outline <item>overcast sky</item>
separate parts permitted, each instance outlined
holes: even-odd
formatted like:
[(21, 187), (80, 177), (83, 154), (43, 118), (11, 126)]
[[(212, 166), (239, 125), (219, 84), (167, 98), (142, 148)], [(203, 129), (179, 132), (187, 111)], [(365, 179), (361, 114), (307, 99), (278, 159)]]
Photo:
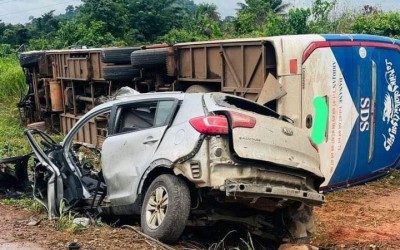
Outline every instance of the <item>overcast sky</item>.
[[(30, 16), (38, 17), (47, 12), (54, 10), (58, 13), (63, 13), (68, 5), (78, 5), (82, 2), (79, 0), (0, 0), (0, 20), (7, 23), (24, 23), (28, 22)], [(366, 5), (378, 6), (380, 9), (389, 10), (399, 10), (400, 8), (399, 0), (338, 0), (339, 3), (338, 10), (349, 9), (360, 9), (361, 6)], [(195, 3), (207, 2), (216, 4), (218, 6), (219, 10), (223, 17), (231, 15), (235, 15), (235, 11), (238, 2), (244, 2), (244, 0), (194, 0)], [(290, 3), (294, 6), (299, 7), (309, 7), (314, 0), (284, 0), (284, 2)]]

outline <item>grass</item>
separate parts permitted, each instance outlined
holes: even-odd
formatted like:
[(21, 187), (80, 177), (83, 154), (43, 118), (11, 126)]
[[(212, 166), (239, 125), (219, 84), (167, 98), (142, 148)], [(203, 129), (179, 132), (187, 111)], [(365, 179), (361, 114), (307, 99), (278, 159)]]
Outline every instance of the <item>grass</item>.
[[(60, 205), (60, 216), (48, 225), (51, 225), (55, 230), (63, 232), (68, 231), (66, 232), (77, 233), (84, 231), (87, 228), (78, 224), (74, 224), (73, 221), (76, 217), (86, 217), (74, 212), (70, 211), (65, 211), (65, 201), (62, 201)], [(45, 207), (37, 201), (31, 198), (24, 197), (20, 199), (12, 199), (14, 198), (8, 199), (9, 198), (0, 199), (0, 202), (5, 205), (21, 208), (26, 209), (24, 210), (32, 211), (36, 213), (41, 215), (41, 217), (45, 217), (47, 213)], [(94, 224), (100, 228), (104, 226), (100, 219)]]
[[(14, 56), (0, 57), (0, 141), (0, 158), (12, 157), (19, 155), (23, 155), (31, 152), (31, 148), (28, 143), (24, 133), (24, 127), (21, 126), (17, 103), (19, 100), (21, 91), (25, 92), (26, 87), (24, 74), (16, 57)], [(73, 224), (73, 219), (78, 215), (72, 212), (64, 212), (65, 205), (63, 201), (60, 205), (60, 217), (54, 221), (54, 228), (59, 231), (68, 231), (77, 232), (83, 230), (81, 226)], [(6, 205), (18, 207), (43, 214), (46, 213), (45, 208), (38, 202), (30, 198), (13, 199), (3, 198), (0, 202)], [(56, 136), (55, 140), (60, 142), (64, 136)]]
[(75, 213), (74, 213), (70, 211), (66, 212), (65, 209), (65, 207), (66, 205), (64, 200), (62, 200), (60, 204), (59, 212), (60, 216), (59, 217), (56, 221), (55, 225), (55, 229), (59, 231), (74, 231), (78, 226), (73, 224), (73, 221), (75, 217)]
[[(0, 158), (12, 157), (29, 153), (31, 149), (24, 134), (24, 129), (20, 124), (20, 120), (18, 114), (17, 104), (20, 95), (20, 91), (25, 89), (25, 76), (19, 64), (16, 56), (0, 57), (0, 136)], [(7, 198), (1, 199), (1, 202), (6, 205), (14, 206), (41, 213), (45, 210), (43, 206), (31, 198), (24, 197), (20, 199), (9, 199)]]
[(7, 199), (1, 199), (1, 202), (6, 205), (23, 208), (29, 210), (29, 211), (33, 211), (39, 213), (45, 213), (45, 208), (38, 202), (30, 198), (13, 199), (9, 199), (5, 198)]
[(0, 158), (10, 157), (29, 153), (31, 150), (29, 145), (24, 134), (24, 128), (20, 124), (17, 107), (16, 106), (17, 102), (17, 98), (9, 98), (7, 99), (0, 99), (0, 154)]
[(21, 89), (23, 92), (26, 87), (24, 74), (15, 56), (11, 56), (7, 57), (0, 57), (0, 136), (0, 158), (8, 157), (25, 154), (31, 151), (24, 135), (24, 129), (20, 126), (18, 112), (16, 105), (19, 99)]
[(21, 92), (25, 92), (26, 86), (24, 72), (20, 66), (16, 56), (12, 55), (13, 56), (0, 57), (0, 100), (7, 100), (11, 97), (19, 97)]

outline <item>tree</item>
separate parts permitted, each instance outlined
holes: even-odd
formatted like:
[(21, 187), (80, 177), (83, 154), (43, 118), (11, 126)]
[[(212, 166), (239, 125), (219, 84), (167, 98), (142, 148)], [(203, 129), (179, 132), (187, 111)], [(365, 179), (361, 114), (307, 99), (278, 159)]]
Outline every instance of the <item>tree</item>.
[(68, 5), (65, 10), (65, 14), (64, 15), (60, 15), (62, 16), (66, 19), (69, 20), (71, 20), (75, 18), (77, 14), (77, 9), (72, 5)]
[[(124, 33), (129, 29), (128, 24), (128, 14), (129, 16), (127, 5), (129, 0), (82, 0), (83, 4), (77, 8), (78, 13), (77, 20), (82, 23), (89, 27), (94, 23), (100, 22), (103, 23), (101, 30), (97, 30), (100, 36), (110, 33), (115, 37), (123, 37)], [(100, 27), (96, 26), (96, 30)]]
[(184, 8), (184, 1), (170, 0), (137, 0), (129, 2), (128, 7), (130, 15), (129, 18), (129, 27), (135, 30), (139, 36), (137, 40), (140, 42), (151, 42), (155, 41), (160, 37), (166, 34), (173, 29), (179, 29), (184, 26), (184, 22), (189, 15), (189, 10)]
[(386, 12), (388, 13), (381, 12), (378, 12), (367, 15), (360, 14), (355, 17), (354, 22), (351, 27), (351, 31), (354, 33), (373, 34), (391, 37), (400, 38), (400, 12)]
[(222, 37), (221, 23), (220, 19), (220, 15), (215, 4), (202, 3), (197, 6), (195, 13), (195, 17), (193, 21), (194, 25), (194, 31), (198, 34), (205, 37), (210, 38)]
[(191, 0), (82, 0), (82, 4), (77, 7), (71, 5), (67, 7), (64, 14), (56, 15), (51, 11), (40, 16), (30, 18), (30, 22), (24, 25), (20, 24), (15, 25), (3, 23), (0, 19), (0, 44), (8, 44), (3, 48), (14, 48), (22, 44), (27, 44), (30, 49), (54, 49), (63, 48), (73, 45), (86, 45), (94, 47), (121, 45), (138, 45), (162, 42), (174, 43), (181, 42), (242, 37), (267, 36), (289, 34), (324, 33), (365, 33), (396, 37), (400, 37), (400, 12), (382, 12), (378, 8), (367, 5), (357, 13), (346, 13), (339, 17), (331, 15), (337, 0), (313, 0), (312, 8), (293, 8), (288, 10), (289, 4), (282, 0), (247, 0), (243, 3), (238, 3), (237, 17), (226, 17), (223, 21), (215, 4), (204, 3), (197, 5)]
[(239, 34), (244, 34), (262, 30), (268, 21), (268, 17), (273, 17), (273, 15), (282, 15), (291, 4), (285, 3), (281, 0), (245, 0), (245, 3), (238, 3), (239, 8), (237, 11), (236, 25), (236, 29)]
[(289, 10), (289, 12), (287, 22), (289, 26), (289, 33), (294, 34), (305, 34), (309, 33), (308, 21), (310, 16), (311, 16), (311, 10), (307, 8), (308, 9), (300, 8), (295, 8), (297, 9), (293, 9)]
[(207, 40), (217, 38), (221, 38), (223, 35), (220, 17), (220, 15), (215, 4), (200, 3), (196, 8), (194, 12), (194, 15), (185, 17), (185, 21), (182, 28), (179, 29), (175, 28), (162, 37), (161, 41), (164, 42), (170, 43), (170, 44), (178, 42), (192, 41)]
[(59, 18), (55, 17), (54, 14), (55, 10), (52, 10), (52, 11), (45, 13), (40, 17), (31, 19), (31, 23), (30, 27), (31, 29), (31, 33), (35, 36), (33, 37), (38, 37), (51, 39), (54, 34), (59, 28), (59, 22), (60, 22)]
[(29, 40), (29, 31), (24, 25), (20, 24), (15, 25), (9, 24), (8, 24), (3, 27), (3, 33), (1, 39), (3, 44), (9, 44), (15, 46), (23, 44), (27, 44)]
[(3, 34), (6, 28), (6, 27), (5, 23), (0, 20), (0, 44), (3, 43), (4, 43), (3, 40)]
[(205, 16), (210, 20), (215, 22), (219, 22), (220, 20), (220, 14), (217, 10), (217, 6), (214, 4), (202, 3), (198, 5), (195, 10), (195, 19), (199, 19), (202, 17), (200, 16)]
[(369, 5), (365, 5), (363, 6), (361, 11), (362, 15), (366, 15), (377, 14), (383, 11), (380, 11), (378, 7)]
[(331, 1), (319, 0), (315, 0), (313, 3), (311, 10), (312, 17), (312, 21), (309, 22), (309, 31), (312, 33), (320, 34), (321, 33), (331, 33), (335, 27), (335, 23), (330, 20), (329, 16), (336, 4), (336, 1), (330, 2)]

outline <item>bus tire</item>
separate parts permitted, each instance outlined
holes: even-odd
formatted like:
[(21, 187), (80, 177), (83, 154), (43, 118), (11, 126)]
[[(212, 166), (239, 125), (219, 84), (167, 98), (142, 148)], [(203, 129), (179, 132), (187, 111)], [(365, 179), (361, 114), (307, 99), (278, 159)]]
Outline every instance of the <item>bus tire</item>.
[(21, 67), (26, 68), (32, 67), (36, 65), (42, 58), (45, 54), (45, 52), (41, 51), (38, 51), (34, 52), (29, 52), (20, 54), (19, 58), (19, 62), (21, 66)]
[(132, 68), (132, 66), (128, 65), (114, 65), (112, 66), (105, 66), (103, 69), (103, 78), (106, 80), (114, 81), (123, 80), (131, 80), (135, 77), (139, 76), (140, 74), (140, 70)]
[(103, 49), (101, 53), (101, 58), (103, 63), (128, 64), (129, 64), (131, 59), (130, 60), (130, 56), (132, 52), (140, 49), (140, 47), (129, 47), (127, 48), (111, 48)]
[(188, 93), (205, 93), (212, 92), (212, 89), (211, 88), (207, 86), (200, 85), (194, 84), (196, 85), (191, 85), (191, 86), (187, 88), (185, 92)]
[[(161, 49), (156, 49), (138, 50), (131, 53), (131, 65), (135, 68), (152, 69), (156, 68), (158, 69), (162, 69), (166, 70), (166, 64), (168, 51), (167, 48), (159, 48)], [(162, 68), (159, 67), (164, 67)]]

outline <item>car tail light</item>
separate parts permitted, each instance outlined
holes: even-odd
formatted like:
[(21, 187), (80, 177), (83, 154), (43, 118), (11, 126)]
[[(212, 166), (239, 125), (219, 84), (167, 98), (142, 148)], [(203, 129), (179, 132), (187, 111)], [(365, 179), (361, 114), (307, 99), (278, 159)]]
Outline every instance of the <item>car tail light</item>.
[(245, 128), (252, 128), (254, 127), (256, 123), (256, 119), (255, 118), (245, 114), (234, 112), (229, 112), (231, 118), (232, 124), (232, 128), (240, 127)]
[[(216, 115), (212, 116), (204, 116), (191, 119), (189, 122), (192, 126), (195, 129), (199, 132), (203, 134), (228, 134), (228, 121), (226, 117), (222, 115)], [(243, 114), (235, 112), (229, 112), (230, 117), (232, 122), (232, 128), (242, 127), (243, 128), (253, 128), (256, 123), (256, 118)]]
[(203, 134), (228, 134), (228, 122), (226, 117), (222, 115), (218, 115), (214, 116), (204, 116), (191, 119), (189, 122), (192, 126), (195, 129), (199, 132)]

